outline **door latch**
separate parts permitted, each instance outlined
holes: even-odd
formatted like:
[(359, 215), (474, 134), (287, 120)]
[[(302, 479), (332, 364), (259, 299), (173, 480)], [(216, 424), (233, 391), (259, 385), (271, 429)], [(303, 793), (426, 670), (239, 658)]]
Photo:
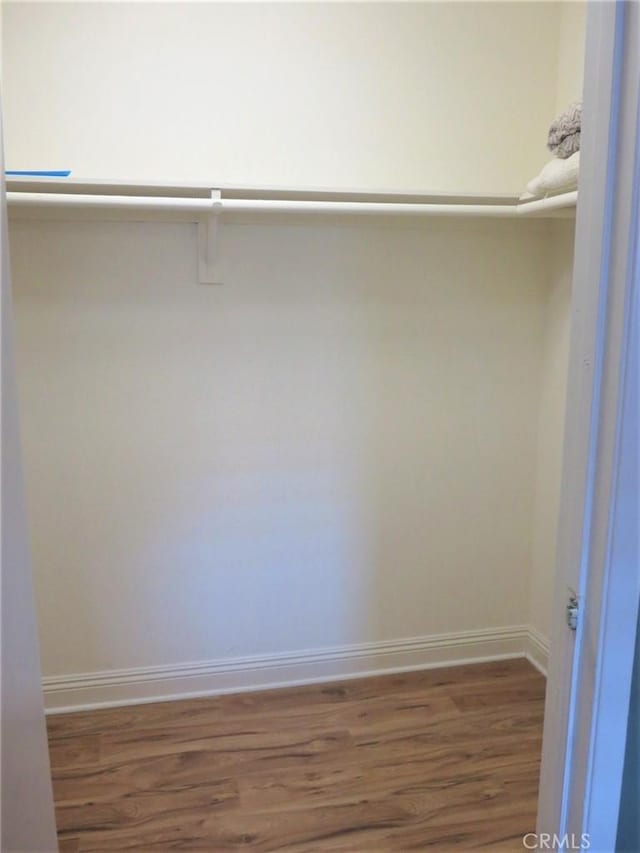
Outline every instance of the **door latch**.
[(577, 595), (573, 590), (569, 590), (570, 597), (566, 606), (566, 618), (568, 627), (574, 631), (577, 629), (579, 613), (579, 603)]

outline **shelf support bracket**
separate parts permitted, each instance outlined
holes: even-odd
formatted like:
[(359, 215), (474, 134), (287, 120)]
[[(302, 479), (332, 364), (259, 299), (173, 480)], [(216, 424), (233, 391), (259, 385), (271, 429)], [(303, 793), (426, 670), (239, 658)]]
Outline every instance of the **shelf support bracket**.
[(198, 276), (200, 284), (221, 284), (218, 266), (219, 244), (221, 225), (219, 219), (222, 207), (220, 190), (211, 190), (211, 212), (198, 221)]

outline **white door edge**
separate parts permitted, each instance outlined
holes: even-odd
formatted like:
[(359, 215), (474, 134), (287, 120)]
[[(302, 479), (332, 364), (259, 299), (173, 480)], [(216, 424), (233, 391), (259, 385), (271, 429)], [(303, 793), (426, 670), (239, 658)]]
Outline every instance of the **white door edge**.
[[(567, 841), (564, 847), (557, 840), (553, 848), (614, 851), (626, 739), (626, 728), (638, 610), (638, 574), (628, 563), (637, 540), (637, 486), (629, 483), (636, 432), (637, 410), (633, 395), (637, 380), (629, 360), (638, 341), (632, 341), (630, 322), (638, 227), (638, 206), (632, 189), (637, 182), (639, 5), (620, 1), (615, 3), (592, 2), (588, 9), (580, 195), (577, 215), (570, 360), (556, 580), (537, 830)], [(575, 636), (567, 627), (564, 614), (568, 586), (578, 590), (582, 618)]]

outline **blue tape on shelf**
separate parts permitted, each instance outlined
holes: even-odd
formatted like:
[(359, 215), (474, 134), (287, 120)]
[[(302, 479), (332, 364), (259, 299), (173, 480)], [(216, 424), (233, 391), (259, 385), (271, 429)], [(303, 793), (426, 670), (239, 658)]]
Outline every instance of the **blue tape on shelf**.
[(67, 177), (71, 174), (71, 170), (5, 170), (5, 176), (42, 177)]

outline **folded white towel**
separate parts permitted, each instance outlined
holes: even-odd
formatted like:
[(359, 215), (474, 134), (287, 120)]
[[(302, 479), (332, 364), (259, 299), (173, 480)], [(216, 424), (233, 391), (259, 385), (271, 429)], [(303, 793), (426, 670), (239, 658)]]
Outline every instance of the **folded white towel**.
[(578, 185), (579, 162), (580, 152), (578, 151), (566, 159), (555, 158), (544, 166), (539, 175), (527, 184), (526, 191), (531, 196), (538, 198), (548, 195), (572, 191), (576, 189)]

